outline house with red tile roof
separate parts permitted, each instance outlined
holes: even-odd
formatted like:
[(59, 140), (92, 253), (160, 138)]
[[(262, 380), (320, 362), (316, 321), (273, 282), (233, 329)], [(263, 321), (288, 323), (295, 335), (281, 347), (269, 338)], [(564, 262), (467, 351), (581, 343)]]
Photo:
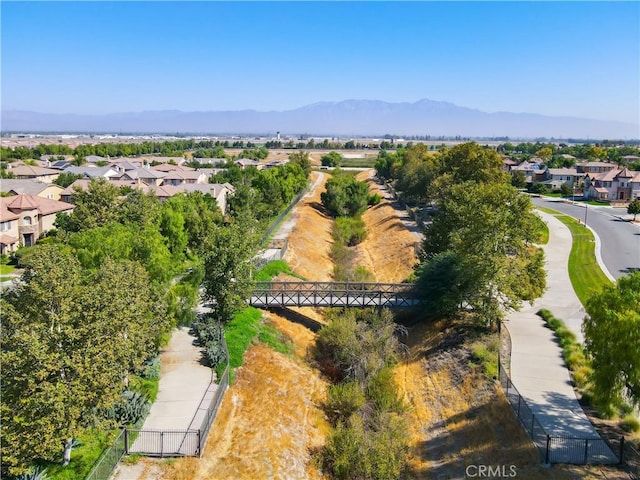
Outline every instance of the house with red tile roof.
[(75, 207), (71, 204), (29, 194), (22, 194), (6, 197), (0, 197), (0, 254), (16, 250), (19, 245), (31, 246), (46, 232), (54, 228), (54, 222), (58, 213), (70, 213)]

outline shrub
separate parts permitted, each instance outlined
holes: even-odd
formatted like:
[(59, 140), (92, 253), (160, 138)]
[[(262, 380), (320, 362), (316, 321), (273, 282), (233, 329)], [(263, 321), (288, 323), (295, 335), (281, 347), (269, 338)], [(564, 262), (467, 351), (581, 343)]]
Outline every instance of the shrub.
[(402, 413), (405, 408), (402, 398), (399, 396), (393, 375), (393, 370), (387, 367), (378, 372), (370, 381), (366, 389), (367, 398), (372, 404), (376, 411), (381, 412), (387, 412)]
[(340, 242), (348, 246), (354, 246), (362, 242), (367, 237), (367, 232), (365, 223), (361, 218), (345, 217), (338, 217), (334, 223), (334, 237), (335, 241)]
[(483, 367), (485, 375), (490, 379), (494, 379), (498, 377), (498, 355), (499, 345), (497, 340), (493, 339), (487, 343), (487, 341), (480, 341), (476, 342), (471, 345), (472, 357), (475, 362)]
[(371, 206), (377, 205), (381, 202), (381, 198), (380, 194), (376, 193), (372, 194), (370, 194), (368, 198), (368, 205)]
[(365, 182), (359, 181), (348, 175), (341, 174), (335, 175), (326, 183), (326, 191), (321, 194), (321, 199), (322, 203), (332, 217), (348, 216), (357, 216), (361, 214), (366, 210), (369, 193), (368, 186)]
[(528, 190), (530, 193), (539, 194), (545, 194), (549, 192), (549, 189), (547, 185), (540, 183), (533, 183), (529, 185)]
[(157, 379), (160, 377), (161, 363), (160, 359), (158, 355), (154, 355), (143, 362), (140, 374), (141, 377), (147, 379)]
[(364, 384), (386, 366), (393, 365), (398, 359), (401, 346), (396, 336), (397, 327), (388, 310), (376, 311), (372, 309), (368, 309), (355, 312), (351, 310), (339, 310), (330, 315), (329, 324), (320, 330), (316, 343), (316, 357), (327, 374), (339, 379), (348, 378), (357, 380)]
[(21, 474), (16, 480), (49, 480), (50, 477), (47, 474), (47, 469), (45, 468), (41, 470), (39, 466), (37, 466), (29, 472)]
[(142, 393), (129, 390), (125, 390), (121, 395), (121, 400), (107, 412), (107, 418), (115, 421), (121, 426), (135, 424), (147, 416), (151, 407), (151, 403), (148, 397)]
[(626, 416), (620, 423), (620, 427), (627, 432), (636, 432), (640, 431), (640, 420), (633, 415), (634, 414), (630, 414)]
[(211, 368), (216, 368), (218, 365), (226, 363), (226, 352), (224, 344), (224, 329), (221, 323), (209, 317), (204, 317), (197, 320), (194, 325), (198, 337), (204, 348), (206, 357)]
[(334, 385), (329, 387), (328, 396), (326, 404), (326, 411), (332, 423), (335, 425), (341, 422), (345, 422), (364, 405), (366, 400), (364, 392), (361, 385), (354, 381)]
[(331, 472), (336, 479), (353, 480), (361, 479), (380, 480), (388, 480), (401, 478), (405, 468), (408, 449), (407, 440), (408, 436), (405, 422), (396, 415), (390, 414), (376, 415), (371, 423), (376, 425), (374, 429), (371, 425), (365, 425), (362, 419), (356, 415), (351, 417), (348, 425), (339, 424), (328, 439), (325, 451), (325, 465)]

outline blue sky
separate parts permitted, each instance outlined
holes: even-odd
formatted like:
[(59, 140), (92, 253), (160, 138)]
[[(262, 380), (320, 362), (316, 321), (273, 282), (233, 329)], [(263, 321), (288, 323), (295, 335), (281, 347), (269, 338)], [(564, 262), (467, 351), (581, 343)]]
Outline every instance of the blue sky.
[(149, 110), (285, 110), (320, 101), (359, 99), (414, 102), (423, 98), (446, 101), (486, 111), (510, 111), (573, 116), (638, 123), (640, 105), (640, 2), (471, 2), (347, 2), (233, 2), (1, 2), (1, 7), (1, 52), (2, 108), (55, 113), (106, 113)]

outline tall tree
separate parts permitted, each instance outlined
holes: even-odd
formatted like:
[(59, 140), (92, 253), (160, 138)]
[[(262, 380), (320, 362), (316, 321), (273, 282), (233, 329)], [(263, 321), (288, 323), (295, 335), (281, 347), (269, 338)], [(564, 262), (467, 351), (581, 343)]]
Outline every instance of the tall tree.
[(32, 250), (23, 260), (26, 265), (21, 284), (8, 296), (8, 303), (3, 303), (3, 323), (1, 349), (3, 370), (2, 437), (3, 473), (17, 474), (23, 471), (36, 459), (55, 461), (61, 457), (68, 463), (74, 438), (89, 425), (100, 420), (94, 413), (112, 405), (123, 387), (123, 377), (128, 369), (139, 365), (149, 353), (163, 327), (162, 316), (154, 314), (158, 300), (151, 293), (146, 272), (137, 264), (106, 261), (99, 270), (84, 279), (79, 264), (67, 248), (56, 245), (43, 245)]
[(242, 218), (227, 226), (218, 227), (208, 240), (204, 255), (204, 301), (211, 304), (215, 319), (225, 323), (231, 320), (233, 314), (242, 307), (245, 303), (251, 288), (251, 259), (256, 252), (258, 234), (255, 222), (247, 218)]
[(64, 231), (71, 232), (77, 232), (101, 226), (118, 219), (118, 209), (121, 203), (120, 192), (116, 186), (110, 183), (106, 179), (102, 178), (97, 180), (91, 180), (87, 190), (78, 189), (74, 192), (73, 196), (76, 207), (71, 214), (58, 214), (56, 221), (57, 227)]
[(311, 171), (311, 163), (309, 155), (309, 152), (303, 151), (291, 153), (289, 155), (289, 160), (291, 163), (299, 165), (303, 169), (305, 177), (308, 177)]
[(619, 278), (616, 285), (606, 286), (602, 291), (588, 300), (586, 306), (587, 315), (583, 324), (586, 350), (592, 358), (594, 390), (597, 402), (604, 406), (622, 400), (625, 392), (636, 406), (640, 406), (640, 333), (640, 272), (633, 272), (627, 276)]
[(501, 317), (503, 308), (517, 309), (521, 300), (532, 300), (541, 294), (545, 286), (542, 251), (532, 246), (537, 236), (530, 199), (509, 185), (502, 183), (479, 184), (472, 181), (453, 185), (439, 203), (439, 213), (426, 228), (423, 246), (426, 261), (432, 256), (450, 251), (454, 253), (466, 275), (465, 283), (467, 290), (464, 294), (464, 302), (489, 323)]

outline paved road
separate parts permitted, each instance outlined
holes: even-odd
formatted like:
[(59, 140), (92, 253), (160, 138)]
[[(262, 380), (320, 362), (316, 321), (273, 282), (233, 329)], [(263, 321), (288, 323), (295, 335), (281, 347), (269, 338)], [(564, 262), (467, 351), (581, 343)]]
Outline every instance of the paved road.
[(576, 205), (564, 202), (558, 199), (552, 199), (548, 198), (532, 198), (535, 205), (548, 207), (572, 216), (584, 223), (586, 213), (587, 225), (599, 236), (601, 247), (601, 258), (611, 276), (616, 279), (634, 270), (640, 270), (640, 226), (626, 221), (633, 217), (626, 214), (626, 209), (595, 206), (587, 206), (578, 202)]

